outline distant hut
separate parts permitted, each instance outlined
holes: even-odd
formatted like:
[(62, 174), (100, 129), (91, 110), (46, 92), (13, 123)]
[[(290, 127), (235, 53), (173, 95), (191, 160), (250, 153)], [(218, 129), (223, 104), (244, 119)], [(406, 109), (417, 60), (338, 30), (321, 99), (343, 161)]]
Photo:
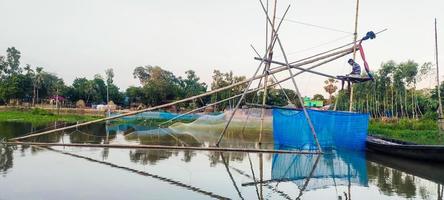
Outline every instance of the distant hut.
[(86, 108), (86, 104), (84, 100), (81, 99), (77, 101), (76, 104), (76, 108), (83, 108), (81, 109)]

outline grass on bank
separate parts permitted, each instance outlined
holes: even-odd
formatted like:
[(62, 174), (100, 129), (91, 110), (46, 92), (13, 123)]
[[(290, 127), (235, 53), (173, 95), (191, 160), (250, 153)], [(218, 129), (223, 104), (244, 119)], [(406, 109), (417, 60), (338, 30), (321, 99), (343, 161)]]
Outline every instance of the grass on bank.
[(369, 124), (369, 134), (378, 135), (385, 137), (416, 143), (421, 144), (444, 144), (444, 134), (439, 133), (437, 121), (432, 119), (422, 119), (418, 120), (408, 119), (399, 119), (401, 120), (391, 121), (372, 120)]
[(25, 122), (35, 124), (46, 124), (51, 122), (60, 121), (72, 123), (79, 122), (84, 122), (94, 120), (102, 117), (84, 115), (76, 114), (62, 114), (58, 115), (43, 109), (35, 108), (33, 109), (14, 109), (10, 110), (0, 111), (0, 122), (10, 122), (14, 121), (19, 122)]

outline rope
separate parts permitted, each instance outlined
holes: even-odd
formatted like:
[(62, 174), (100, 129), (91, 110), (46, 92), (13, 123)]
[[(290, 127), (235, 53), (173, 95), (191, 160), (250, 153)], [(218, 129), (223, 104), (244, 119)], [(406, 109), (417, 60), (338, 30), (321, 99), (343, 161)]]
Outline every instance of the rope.
[(293, 55), (295, 54), (304, 52), (308, 51), (324, 46), (335, 42), (340, 41), (342, 40), (351, 37), (348, 35), (344, 35), (346, 36), (342, 36), (337, 38), (320, 44), (310, 47), (303, 49), (298, 50), (290, 53), (287, 53), (287, 55)]
[[(285, 21), (297, 24), (313, 27), (325, 30), (333, 31), (335, 32), (346, 33), (350, 35), (353, 35), (354, 33), (338, 29), (324, 26), (313, 24), (296, 20), (290, 19), (284, 19), (284, 21)], [(281, 18), (276, 18), (279, 19)]]

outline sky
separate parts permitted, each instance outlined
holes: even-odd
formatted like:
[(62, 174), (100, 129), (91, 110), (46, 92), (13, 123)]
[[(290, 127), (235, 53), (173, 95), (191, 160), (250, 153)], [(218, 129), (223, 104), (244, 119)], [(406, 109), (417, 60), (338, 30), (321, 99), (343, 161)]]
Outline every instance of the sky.
[[(148, 65), (159, 66), (179, 76), (184, 76), (185, 71), (191, 69), (195, 71), (202, 81), (210, 83), (213, 70), (217, 69), (224, 72), (233, 71), (235, 75), (252, 76), (259, 63), (253, 59), (255, 55), (250, 43), (263, 54), (265, 50), (265, 17), (258, 0), (187, 0), (38, 0), (0, 0), (0, 55), (5, 55), (7, 48), (13, 46), (22, 52), (22, 65), (40, 66), (64, 79), (68, 85), (77, 77), (86, 77), (91, 78), (96, 74), (104, 74), (106, 68), (113, 68), (115, 73), (115, 83), (123, 90), (132, 85), (138, 86), (140, 82), (132, 77), (134, 67)], [(411, 59), (421, 64), (425, 62), (434, 62), (434, 18), (438, 18), (439, 48), (444, 53), (444, 1), (436, 0), (419, 1), (411, 0), (361, 0), (359, 13), (358, 34), (360, 38), (368, 31), (388, 30), (364, 44), (367, 58), (372, 70), (377, 70), (382, 62), (390, 60), (401, 62)], [(278, 0), (277, 16), (281, 16), (288, 5), (292, 5), (279, 33), (290, 62), (352, 41), (356, 0)], [(326, 94), (323, 88), (325, 77), (305, 73), (297, 77), (296, 81), (302, 94), (311, 96), (317, 93)], [(351, 69), (347, 62), (348, 56), (316, 69), (322, 72), (334, 75), (350, 73)], [(422, 87), (432, 87), (436, 82), (431, 78), (422, 82)], [(332, 30), (294, 23), (295, 21), (336, 29)], [(275, 49), (275, 60), (284, 61), (279, 49)], [(282, 85), (292, 89), (291, 81)], [(443, 53), (439, 56), (444, 66)], [(358, 56), (357, 62), (363, 63)], [(286, 74), (277, 76), (282, 79)]]

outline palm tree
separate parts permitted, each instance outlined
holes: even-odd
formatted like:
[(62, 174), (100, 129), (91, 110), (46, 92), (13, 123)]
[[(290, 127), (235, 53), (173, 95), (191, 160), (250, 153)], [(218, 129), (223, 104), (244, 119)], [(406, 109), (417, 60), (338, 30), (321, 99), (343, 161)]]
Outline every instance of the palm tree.
[(339, 88), (334, 84), (337, 83), (337, 80), (336, 80), (332, 78), (329, 79), (324, 82), (326, 85), (324, 87), (325, 91), (329, 94), (329, 101), (328, 101), (330, 105), (332, 102), (332, 94)]
[(39, 90), (41, 87), (43, 83), (44, 75), (43, 68), (41, 67), (37, 67), (36, 69), (36, 73), (34, 77), (33, 90), (33, 106), (35, 105), (34, 100), (35, 99), (37, 100), (37, 104), (39, 100), (38, 95), (39, 97)]

